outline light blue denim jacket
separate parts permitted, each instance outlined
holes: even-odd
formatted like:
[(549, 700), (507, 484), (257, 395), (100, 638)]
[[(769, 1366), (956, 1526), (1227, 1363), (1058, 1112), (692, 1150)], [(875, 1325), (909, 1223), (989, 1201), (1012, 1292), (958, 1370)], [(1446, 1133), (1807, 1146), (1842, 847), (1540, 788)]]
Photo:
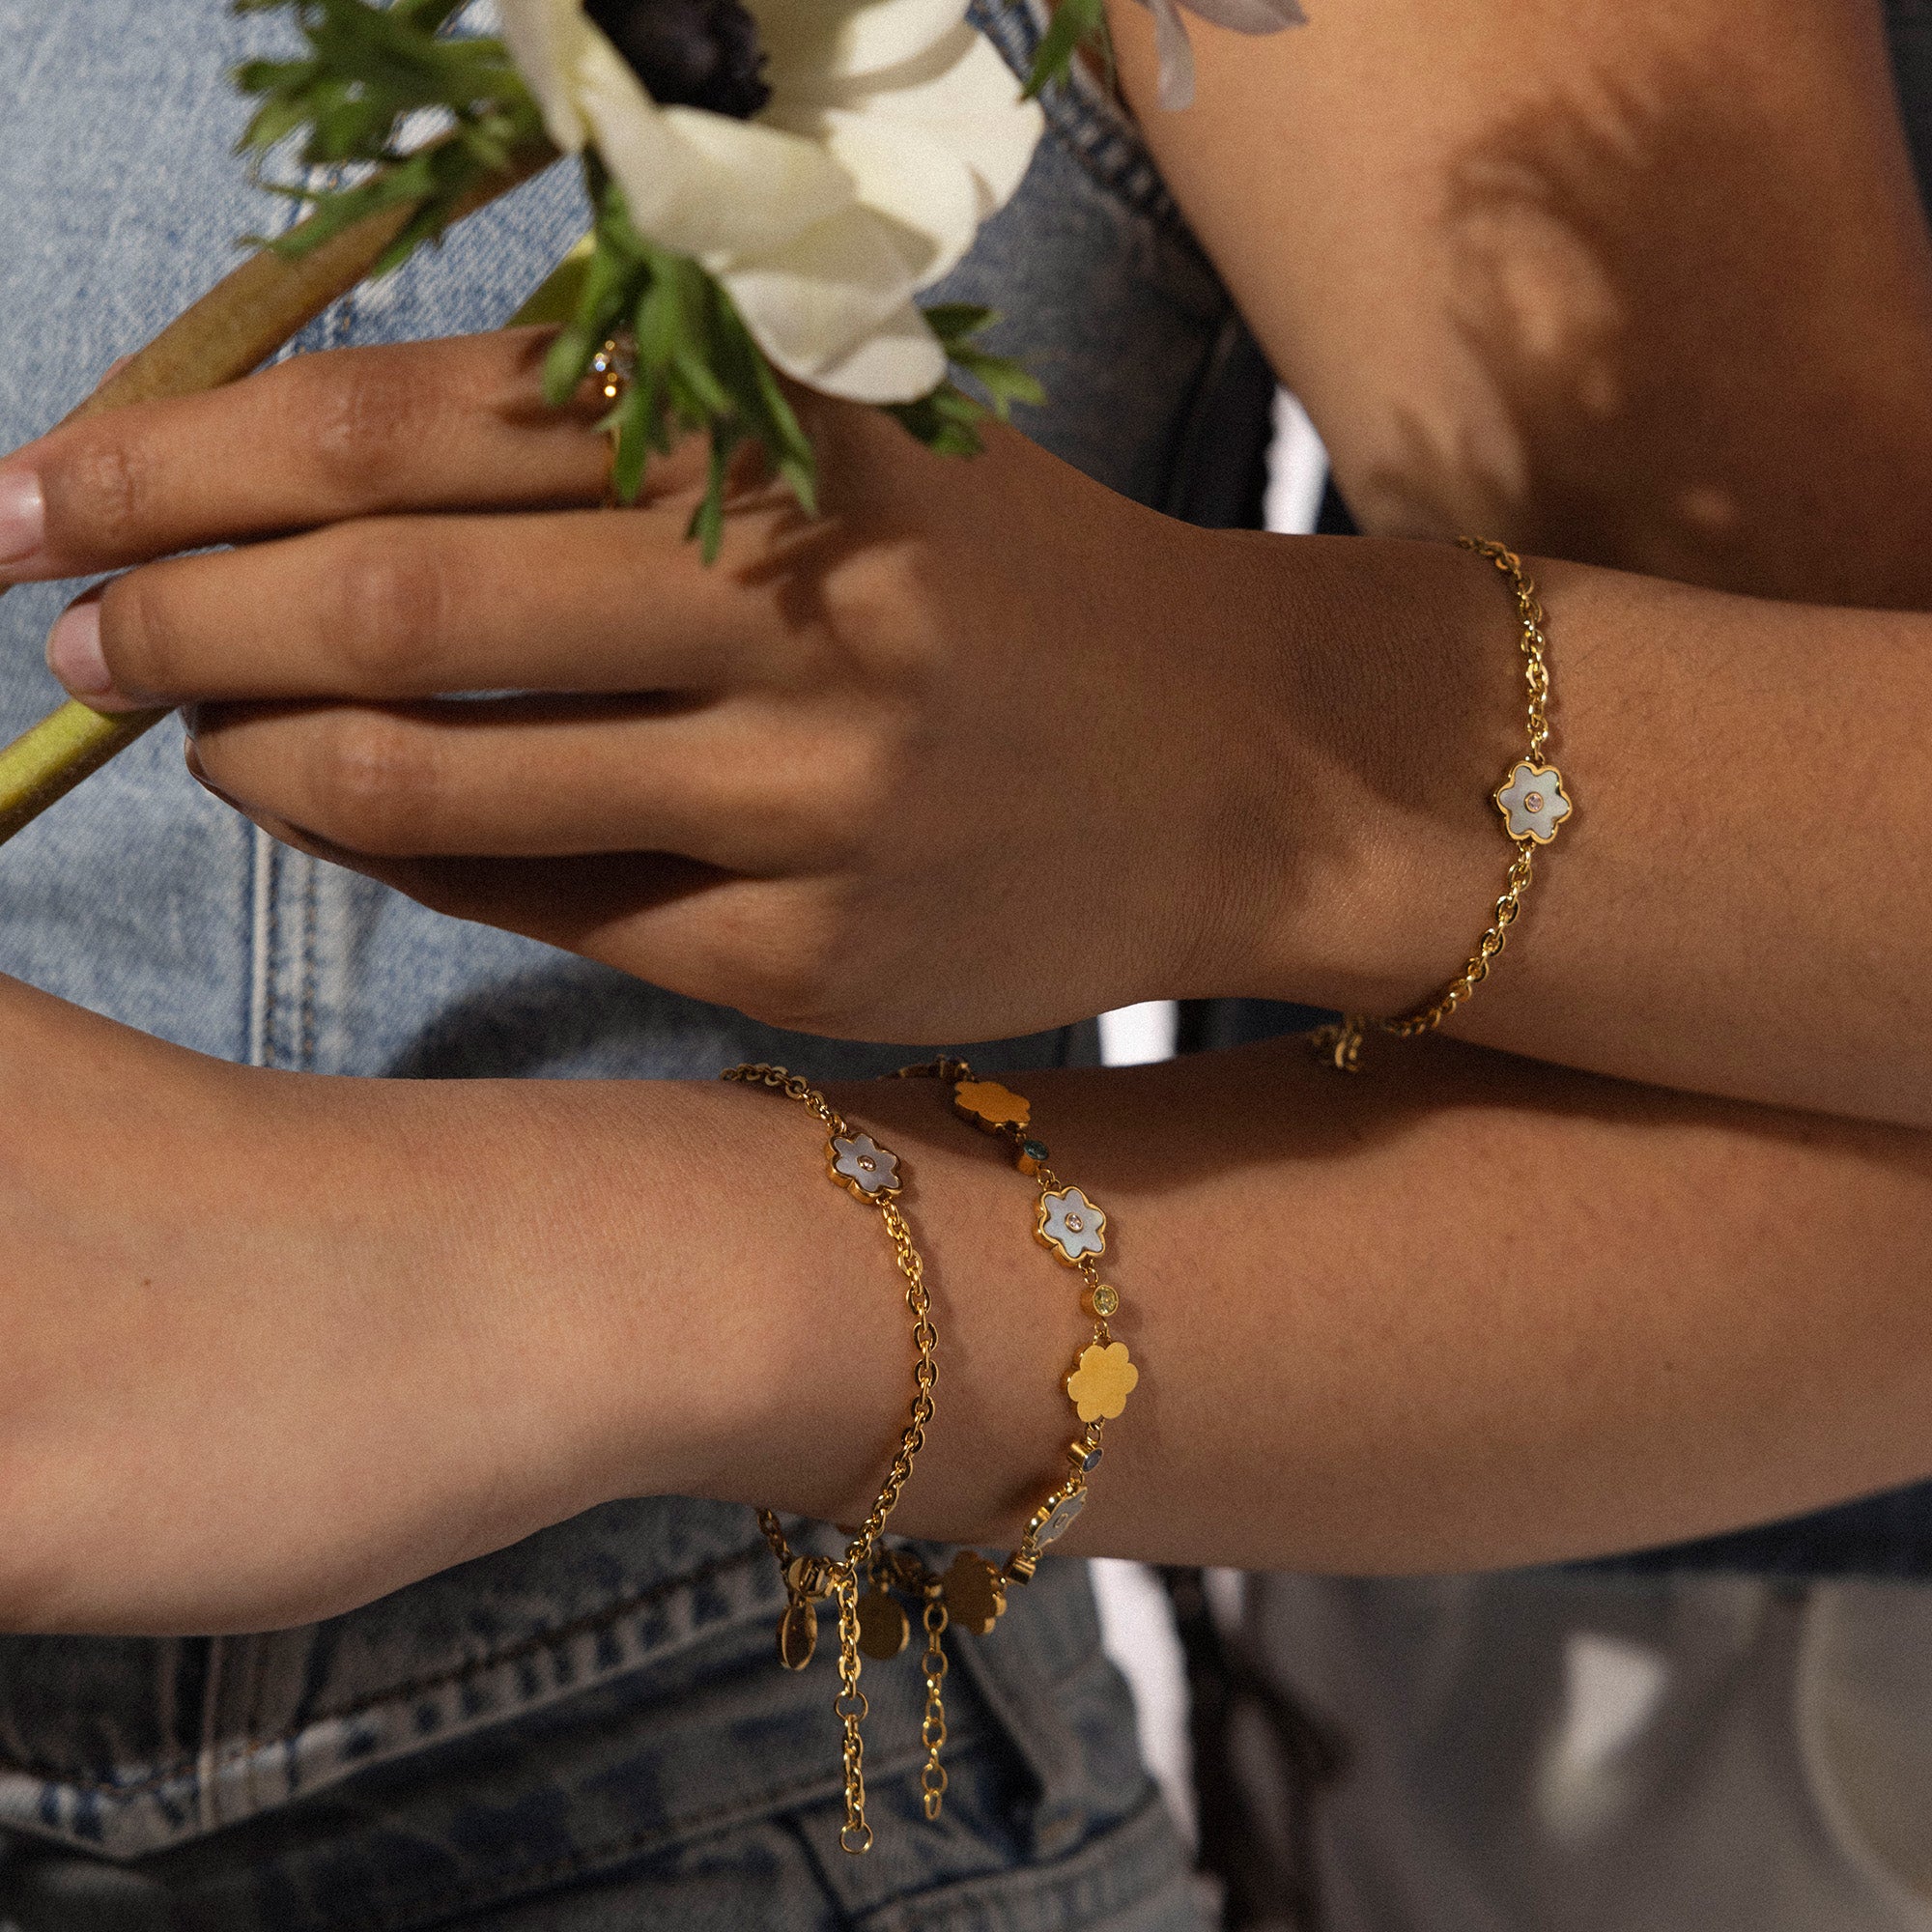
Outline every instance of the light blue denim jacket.
[[(0, 1639), (0, 1916), (31, 1932), (172, 1924), (271, 1928), (654, 1924), (677, 1912), (694, 1924), (1169, 1928), (1199, 1923), (1200, 1899), (1137, 1758), (1125, 1690), (1101, 1656), (1083, 1568), (1051, 1563), (991, 1639), (956, 1645), (952, 1787), (941, 1828), (918, 1821), (916, 1671), (868, 1670), (875, 1853), (841, 1858), (830, 1675), (782, 1673), (772, 1655), (778, 1579), (748, 1511), (682, 1500), (618, 1503), (315, 1629), (221, 1640)], [(174, 726), (161, 728), (0, 852), (0, 970), (203, 1052), (270, 1066), (359, 1075), (707, 1077), (748, 1056), (853, 1076), (892, 1067), (910, 1053), (794, 1038), (496, 931), (449, 922), (374, 885), (270, 843), (188, 781)], [(226, 73), (266, 33), (216, 0), (0, 0), (0, 448), (36, 436), (234, 263), (237, 238), (279, 218), (230, 152), (245, 112)], [(1064, 97), (1022, 196), (990, 228), (947, 293), (994, 303), (1052, 393), (1034, 433), (1094, 476), (1171, 508), (1200, 449), (1216, 383), (1253, 355), (1138, 144), (1102, 105)], [(358, 291), (305, 334), (304, 349), (457, 332), (499, 324), (583, 227), (574, 184), (558, 169), (381, 286)], [(0, 599), (0, 730), (11, 736), (59, 697), (41, 662), (43, 635), (70, 589), (48, 585)], [(1088, 1029), (975, 1050), (988, 1065), (1037, 1065), (1087, 1053)], [(1024, 61), (1033, 25), (1016, 10), (995, 21), (1013, 58)]]

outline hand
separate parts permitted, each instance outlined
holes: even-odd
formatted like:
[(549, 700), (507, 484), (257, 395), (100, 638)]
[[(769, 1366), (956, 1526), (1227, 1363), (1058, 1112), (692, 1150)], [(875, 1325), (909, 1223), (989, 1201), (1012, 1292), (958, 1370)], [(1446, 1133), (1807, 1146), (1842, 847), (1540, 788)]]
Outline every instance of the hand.
[[(703, 453), (689, 447), (658, 467), (638, 508), (599, 508), (610, 455), (588, 410), (547, 412), (537, 389), (542, 333), (306, 356), (206, 398), (133, 408), (56, 434), (10, 460), (0, 477), (38, 476), (45, 525), (14, 579), (138, 566), (62, 619), (49, 657), (73, 692), (93, 704), (189, 704), (195, 775), (280, 838), (373, 875), (443, 911), (518, 930), (774, 1022), (845, 1036), (934, 1040), (1019, 1032), (1145, 997), (1238, 989), (1272, 889), (1290, 760), (1267, 699), (1280, 681), (1281, 609), (1250, 540), (1197, 531), (1138, 507), (998, 428), (980, 460), (935, 458), (878, 413), (803, 397), (822, 461), (822, 521), (757, 477), (737, 489), (721, 561), (707, 569), (686, 537)], [(244, 539), (243, 548), (153, 563), (169, 553)]]

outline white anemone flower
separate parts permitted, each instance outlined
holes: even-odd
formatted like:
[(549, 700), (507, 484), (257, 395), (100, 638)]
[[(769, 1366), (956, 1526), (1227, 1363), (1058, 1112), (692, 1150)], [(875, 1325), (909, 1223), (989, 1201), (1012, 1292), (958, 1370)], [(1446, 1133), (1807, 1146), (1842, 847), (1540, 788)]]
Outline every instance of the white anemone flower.
[(778, 369), (818, 390), (872, 405), (910, 401), (930, 393), (946, 377), (946, 355), (912, 298), (947, 273), (968, 251), (980, 224), (1011, 198), (1028, 167), (1044, 122), (994, 47), (965, 20), (966, 0), (746, 0), (759, 36), (769, 98), (751, 119), (689, 105), (661, 105), (579, 0), (500, 0), (502, 34), (557, 146), (571, 154), (593, 146), (623, 192), (634, 226), (657, 245), (695, 258), (725, 287), (758, 344)]

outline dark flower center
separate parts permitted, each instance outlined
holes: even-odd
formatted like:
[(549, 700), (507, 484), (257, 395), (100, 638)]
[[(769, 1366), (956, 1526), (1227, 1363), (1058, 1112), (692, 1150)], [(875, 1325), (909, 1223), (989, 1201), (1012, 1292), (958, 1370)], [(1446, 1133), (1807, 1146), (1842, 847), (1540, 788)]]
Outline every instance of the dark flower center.
[(625, 58), (655, 101), (662, 105), (686, 104), (738, 119), (749, 119), (768, 102), (772, 91), (762, 77), (765, 56), (758, 44), (755, 21), (739, 0), (585, 0), (585, 11)]

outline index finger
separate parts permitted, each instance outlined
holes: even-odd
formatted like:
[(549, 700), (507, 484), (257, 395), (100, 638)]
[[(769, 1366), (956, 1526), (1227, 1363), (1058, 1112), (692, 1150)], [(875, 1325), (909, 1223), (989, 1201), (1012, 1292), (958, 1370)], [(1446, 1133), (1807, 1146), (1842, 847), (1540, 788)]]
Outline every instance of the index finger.
[(94, 575), (179, 552), (369, 515), (424, 509), (543, 509), (595, 502), (606, 490), (611, 450), (593, 426), (603, 405), (582, 399), (558, 411), (544, 403), (540, 376), (551, 330), (520, 329), (437, 342), (336, 351), (298, 357), (205, 395), (139, 404), (67, 424), (0, 463), (0, 580), (23, 582)]

